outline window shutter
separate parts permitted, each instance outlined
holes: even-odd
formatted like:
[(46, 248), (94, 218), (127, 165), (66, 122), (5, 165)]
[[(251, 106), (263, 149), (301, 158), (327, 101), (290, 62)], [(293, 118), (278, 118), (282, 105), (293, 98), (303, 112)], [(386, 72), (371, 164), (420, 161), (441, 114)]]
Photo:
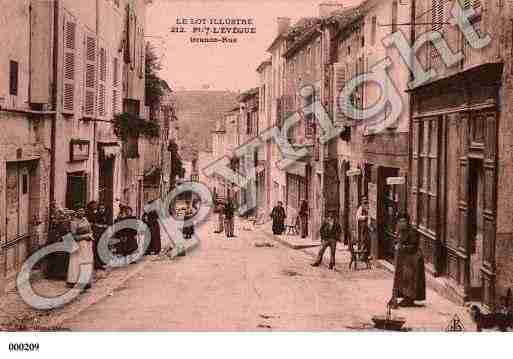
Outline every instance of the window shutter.
[(76, 69), (77, 32), (77, 27), (76, 22), (65, 16), (64, 25), (64, 34), (63, 32), (64, 39), (63, 66), (64, 70), (63, 79), (63, 113), (73, 114), (75, 109), (75, 91)]
[(105, 48), (101, 48), (99, 54), (99, 63), (100, 69), (99, 80), (99, 84), (98, 105), (99, 117), (106, 117), (106, 91), (107, 69), (107, 53)]
[(333, 64), (334, 84), (333, 100), (334, 106), (333, 105), (334, 112), (333, 117), (335, 126), (342, 126), (345, 124), (346, 118), (343, 112), (340, 108), (339, 98), (345, 86), (346, 80), (346, 73), (345, 64), (338, 62)]
[(113, 115), (115, 115), (120, 112), (119, 111), (119, 89), (118, 91), (119, 83), (119, 60), (116, 56), (113, 59), (113, 78), (112, 76), (113, 81), (112, 102), (112, 109)]
[(85, 87), (84, 110), (84, 114), (90, 117), (94, 117), (95, 113), (96, 97), (96, 38), (91, 35), (86, 35), (85, 46), (86, 67), (85, 76)]

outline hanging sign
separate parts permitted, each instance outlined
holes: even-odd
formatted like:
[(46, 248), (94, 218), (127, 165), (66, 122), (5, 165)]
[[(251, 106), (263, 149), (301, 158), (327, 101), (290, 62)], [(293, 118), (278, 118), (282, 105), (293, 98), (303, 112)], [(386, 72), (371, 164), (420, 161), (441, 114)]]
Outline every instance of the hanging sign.
[(404, 177), (391, 177), (387, 178), (387, 184), (390, 185), (404, 185), (406, 182), (406, 178)]

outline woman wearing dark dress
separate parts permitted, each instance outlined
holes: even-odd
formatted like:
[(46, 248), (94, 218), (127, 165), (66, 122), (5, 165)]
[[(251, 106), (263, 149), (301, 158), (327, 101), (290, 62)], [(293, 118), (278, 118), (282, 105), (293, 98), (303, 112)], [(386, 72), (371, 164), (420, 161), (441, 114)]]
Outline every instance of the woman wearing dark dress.
[(144, 223), (149, 227), (151, 235), (151, 239), (150, 244), (146, 252), (147, 255), (158, 254), (161, 252), (161, 240), (160, 227), (157, 213), (154, 211), (144, 214), (143, 219)]
[(98, 252), (98, 244), (102, 236), (111, 224), (110, 221), (110, 216), (104, 204), (99, 204), (94, 217), (94, 221), (92, 223), (93, 227), (93, 231), (95, 239), (94, 249), (95, 269), (104, 269), (106, 264), (102, 261)]
[[(417, 237), (410, 228), (409, 219), (408, 214), (404, 214), (399, 217), (398, 226), (398, 232), (399, 242), (396, 249), (395, 268), (393, 287), (393, 294), (390, 303), (393, 307), (398, 305), (404, 307), (413, 306), (415, 301), (424, 301), (426, 298), (426, 286), (424, 258), (419, 246)], [(397, 304), (397, 298), (404, 298), (401, 302)]]
[(301, 203), (300, 210), (298, 214), (299, 215), (300, 225), (300, 230), (301, 238), (306, 238), (308, 235), (308, 217), (309, 213), (308, 202), (304, 199)]
[(277, 205), (273, 209), (270, 216), (272, 218), (273, 222), (272, 226), (273, 234), (277, 235), (281, 235), (284, 231), (285, 230), (285, 226), (284, 222), (286, 218), (285, 208), (284, 210), (283, 205), (283, 204), (280, 200)]
[[(130, 228), (123, 228), (117, 232), (117, 236), (121, 242), (118, 243), (117, 250), (118, 254), (125, 257), (129, 256), (136, 252), (138, 248), (137, 235), (137, 230)], [(115, 222), (116, 223), (126, 220), (131, 220), (129, 219), (138, 220), (133, 214), (132, 208), (128, 206), (121, 208), (120, 214)]]
[[(184, 239), (190, 239), (194, 234), (194, 225), (192, 223), (184, 225), (182, 233), (183, 233), (184, 237)], [(194, 217), (194, 213), (192, 207), (188, 207), (185, 214), (184, 219), (184, 223), (185, 223), (190, 220)]]

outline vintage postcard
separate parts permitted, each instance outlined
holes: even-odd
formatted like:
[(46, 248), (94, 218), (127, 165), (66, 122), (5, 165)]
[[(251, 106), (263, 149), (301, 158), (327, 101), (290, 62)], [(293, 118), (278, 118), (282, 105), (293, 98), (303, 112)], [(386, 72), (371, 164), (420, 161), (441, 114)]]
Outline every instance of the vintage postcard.
[(31, 332), (326, 332), (493, 332), (513, 330), (513, 122), (513, 2), (501, 0), (211, 0), (0, 0), (0, 328), (8, 352), (39, 351), (39, 341), (11, 341), (9, 335)]

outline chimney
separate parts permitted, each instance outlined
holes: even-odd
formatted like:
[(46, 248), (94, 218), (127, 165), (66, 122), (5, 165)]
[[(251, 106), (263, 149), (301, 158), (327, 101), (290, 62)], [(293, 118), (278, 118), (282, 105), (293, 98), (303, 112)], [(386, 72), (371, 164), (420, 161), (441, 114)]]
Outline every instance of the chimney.
[(319, 4), (319, 17), (322, 17), (321, 18), (330, 16), (334, 12), (343, 9), (344, 5), (335, 1), (331, 1), (333, 2), (326, 2)]
[(291, 23), (291, 19), (287, 17), (278, 17), (277, 19), (278, 31), (278, 35), (284, 34), (284, 33), (288, 31)]

